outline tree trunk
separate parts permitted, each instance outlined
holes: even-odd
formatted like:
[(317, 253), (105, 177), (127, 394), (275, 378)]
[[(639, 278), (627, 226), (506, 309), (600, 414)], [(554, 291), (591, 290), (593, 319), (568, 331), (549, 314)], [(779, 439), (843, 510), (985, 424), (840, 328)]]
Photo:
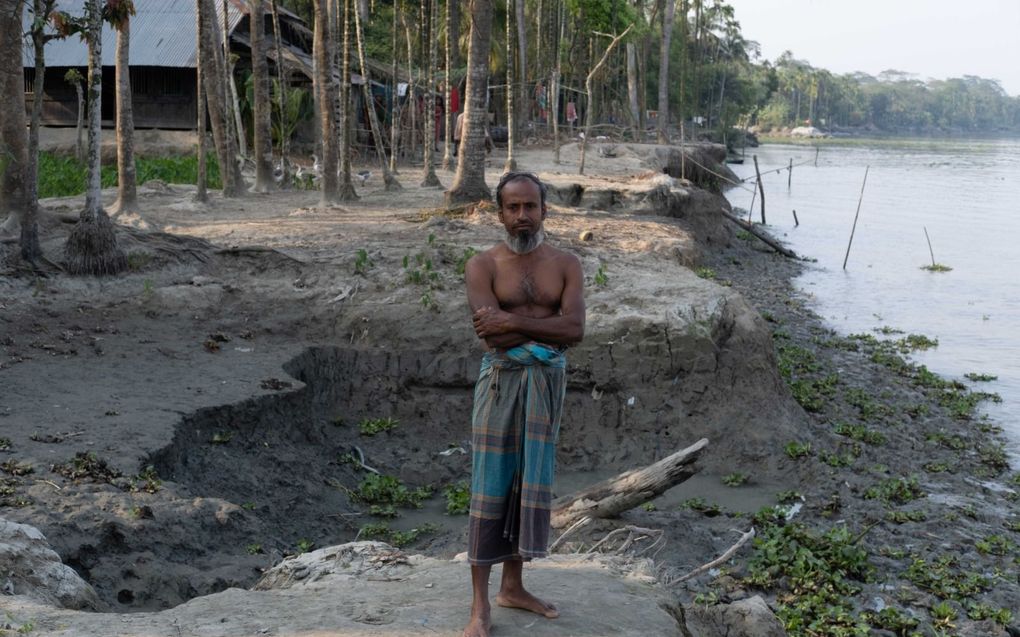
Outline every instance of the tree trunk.
[(288, 153), (290, 130), (287, 123), (287, 97), (289, 89), (289, 77), (282, 47), (282, 35), (277, 4), (276, 0), (271, 0), (271, 10), (273, 25), (274, 40), (276, 53), (278, 96), (279, 127), (280, 175), (280, 182), (286, 186), (290, 184), (290, 175)]
[(623, 37), (635, 26), (631, 23), (621, 34), (614, 36), (611, 42), (606, 49), (598, 63), (593, 67), (587, 76), (585, 81), (586, 93), (588, 99), (584, 135), (581, 142), (580, 156), (579, 175), (584, 173), (587, 143), (590, 135), (594, 117), (593, 80), (595, 76), (605, 64), (608, 59), (610, 54)]
[[(384, 132), (379, 123), (374, 100), (371, 90), (371, 83), (369, 71), (366, 61), (364, 39), (364, 30), (359, 10), (355, 15), (355, 27), (360, 69), (363, 80), (363, 93), (364, 105), (368, 113), (371, 132), (384, 180), (385, 190), (390, 191), (401, 190), (402, 186), (389, 170), (383, 139)], [(434, 170), (431, 175), (435, 177)]]
[(640, 106), (638, 97), (639, 93), (638, 73), (636, 43), (627, 42), (626, 47), (627, 77), (629, 110), (634, 131), (634, 137), (635, 141), (644, 141), (643, 132), (641, 128)]
[(468, 59), (467, 87), (465, 93), (465, 127), (459, 147), (460, 158), (454, 184), (445, 197), (448, 207), (459, 203), (491, 199), (491, 193), (485, 181), (485, 145), (487, 110), (486, 105), (489, 55), (493, 12), (493, 0), (470, 0), (471, 26)]
[(85, 155), (84, 130), (85, 124), (84, 120), (85, 116), (85, 99), (80, 79), (73, 82), (76, 91), (77, 105), (76, 134), (76, 156), (79, 162), (84, 162), (86, 158)]
[(436, 142), (436, 105), (433, 79), (436, 63), (436, 39), (434, 31), (435, 21), (435, 4), (437, 0), (424, 0), (422, 15), (423, 27), (422, 32), (427, 43), (425, 79), (425, 86), (424, 133), (423, 175), (421, 187), (442, 187), (435, 171), (434, 151)]
[(406, 39), (407, 56), (409, 77), (408, 90), (409, 130), (406, 146), (409, 160), (413, 161), (416, 156), (416, 145), (415, 141), (417, 102), (414, 89), (415, 89), (413, 60), (413, 49), (411, 32), (410, 27), (406, 21), (406, 16), (402, 16)]
[(208, 202), (207, 183), (207, 141), (206, 122), (207, 114), (205, 90), (203, 86), (204, 78), (204, 66), (201, 42), (202, 31), (201, 26), (201, 13), (196, 10), (196, 90), (198, 149), (196, 189), (195, 202), (204, 203)]
[(316, 99), (319, 103), (321, 137), (322, 141), (322, 153), (320, 181), (321, 193), (321, 205), (327, 205), (338, 201), (337, 154), (334, 116), (335, 110), (335, 97), (333, 89), (333, 58), (331, 48), (328, 14), (326, 0), (315, 0), (314, 13), (313, 55), (315, 62), (315, 76), (314, 87)]
[(449, 0), (448, 5), (450, 9), (450, 20), (448, 32), (451, 43), (451, 66), (455, 69), (459, 68), (461, 62), (460, 57), (460, 50), (461, 2), (454, 0)]
[(222, 35), (222, 53), (221, 57), (224, 63), (222, 69), (227, 89), (227, 103), (233, 118), (232, 129), (235, 143), (235, 147), (239, 149), (240, 158), (248, 158), (247, 139), (240, 111), (239, 98), (234, 75), (234, 63), (230, 52), (229, 39), (229, 23), (228, 0), (223, 0), (222, 5), (223, 24)]
[(273, 177), (273, 168), (271, 106), (269, 86), (268, 52), (265, 31), (265, 11), (264, 0), (249, 0), (250, 36), (252, 58), (253, 94), (253, 151), (255, 166), (255, 180), (254, 191), (263, 193), (275, 190), (275, 183)]
[(392, 24), (391, 41), (392, 61), (391, 74), (392, 84), (390, 118), (391, 116), (390, 137), (390, 169), (393, 174), (397, 174), (398, 134), (400, 123), (400, 118), (398, 68), (398, 28), (400, 4), (395, 1), (393, 9), (394, 13)]
[(506, 97), (507, 119), (507, 154), (504, 166), (504, 172), (516, 171), (517, 167), (515, 156), (516, 121), (515, 104), (515, 94), (517, 90), (514, 75), (514, 63), (512, 30), (513, 8), (514, 0), (506, 0), (506, 54), (505, 58), (506, 66)]
[[(451, 62), (453, 45), (450, 38), (452, 23), (453, 6), (457, 3), (453, 0), (447, 0), (445, 4), (445, 30), (446, 36), (444, 42), (445, 61), (444, 94), (445, 98), (444, 119), (444, 153), (442, 163), (442, 170), (447, 171), (452, 170), (452, 128), (455, 115), (452, 111), (452, 81)], [(395, 53), (396, 49), (394, 44), (394, 59), (396, 59)]]
[[(38, 237), (38, 184), (39, 142), (45, 73), (45, 32), (43, 26), (48, 20), (53, 8), (53, 0), (33, 0), (33, 8), (36, 18), (42, 18), (41, 23), (36, 20), (31, 31), (34, 50), (35, 73), (33, 89), (33, 102), (28, 141), (28, 162), (26, 168), (26, 206), (25, 213), (21, 220), (21, 235), (20, 239), (21, 256), (25, 261), (33, 263), (43, 256)], [(0, 89), (0, 94), (6, 93)]]
[(119, 27), (117, 39), (116, 60), (116, 122), (118, 185), (118, 200), (114, 207), (115, 215), (135, 212), (137, 208), (136, 173), (134, 157), (134, 130), (132, 96), (130, 80), (130, 16), (125, 16)]
[[(23, 74), (22, 67), (14, 62), (0, 66), (0, 169), (2, 176), (0, 187), (0, 214), (0, 218), (7, 216), (3, 229), (13, 231), (17, 225), (24, 229), (29, 202), (27, 176), (29, 169), (28, 142), (25, 125)], [(9, 61), (22, 60), (22, 21), (23, 11), (22, 0), (0, 0), (0, 56)]]
[(113, 225), (102, 206), (100, 170), (102, 66), (101, 56), (102, 0), (88, 0), (86, 7), (87, 30), (86, 37), (89, 58), (88, 73), (88, 165), (85, 207), (67, 240), (64, 251), (66, 267), (71, 274), (101, 275), (118, 273), (127, 268), (125, 253), (118, 247)]
[(237, 150), (234, 139), (230, 132), (231, 120), (226, 88), (220, 78), (225, 78), (224, 63), (222, 56), (222, 51), (215, 38), (217, 19), (213, 0), (197, 0), (200, 23), (200, 32), (199, 36), (203, 69), (202, 75), (204, 92), (212, 126), (213, 138), (218, 160), (224, 197), (235, 197), (242, 195), (243, 183), (237, 161)]
[(352, 129), (353, 119), (351, 115), (351, 92), (350, 88), (351, 64), (350, 22), (349, 17), (351, 13), (350, 0), (342, 0), (343, 11), (336, 11), (341, 21), (343, 51), (342, 56), (342, 68), (340, 76), (339, 107), (336, 120), (339, 124), (340, 142), (340, 162), (339, 195), (341, 201), (352, 201), (358, 199), (352, 180), (352, 156), (353, 142)]
[[(515, 10), (514, 19), (517, 37), (516, 81), (515, 85), (516, 99), (514, 118), (514, 133), (516, 141), (521, 139), (521, 127), (528, 118), (529, 110), (527, 106), (529, 103), (527, 85), (527, 46), (525, 12), (525, 0), (515, 0)], [(510, 17), (508, 12), (507, 21)]]
[(554, 164), (560, 164), (559, 112), (560, 81), (562, 72), (561, 61), (561, 48), (564, 37), (565, 27), (565, 21), (564, 9), (561, 3), (557, 3), (556, 13), (558, 34), (553, 51), (555, 57), (550, 89), (551, 93), (551, 114), (553, 125)]
[(559, 498), (552, 503), (551, 524), (552, 528), (564, 528), (586, 516), (596, 518), (607, 518), (612, 517), (650, 500), (694, 475), (699, 469), (694, 464), (708, 444), (708, 439), (702, 439), (694, 444), (644, 468), (629, 471), (603, 481), (572, 495)]
[(658, 100), (657, 135), (659, 144), (669, 144), (669, 135), (667, 130), (669, 117), (669, 66), (671, 42), (671, 38), (675, 14), (675, 0), (665, 0), (666, 4), (663, 12), (662, 41), (660, 53)]

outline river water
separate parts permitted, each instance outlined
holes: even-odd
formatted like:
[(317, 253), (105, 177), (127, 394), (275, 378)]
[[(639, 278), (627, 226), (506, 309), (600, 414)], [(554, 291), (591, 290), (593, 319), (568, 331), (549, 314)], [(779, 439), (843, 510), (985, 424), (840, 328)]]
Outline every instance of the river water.
[[(726, 195), (734, 206), (746, 210), (751, 205), (754, 176), (753, 154), (757, 155), (765, 190), (765, 211), (770, 230), (801, 256), (818, 259), (794, 282), (829, 325), (842, 334), (868, 332), (884, 326), (939, 339), (937, 348), (914, 354), (912, 359), (945, 376), (959, 379), (976, 389), (1001, 394), (1002, 404), (983, 403), (981, 409), (1005, 430), (1015, 466), (1020, 458), (1020, 186), (1020, 140), (884, 140), (862, 145), (857, 139), (853, 145), (822, 145), (818, 151), (812, 146), (769, 144), (747, 151), (745, 164), (730, 166), (741, 178), (750, 177), (746, 188), (731, 188)], [(843, 264), (866, 169), (868, 173), (856, 229), (845, 271)], [(925, 227), (937, 262), (953, 268), (950, 272), (934, 273), (920, 268), (931, 262)], [(995, 381), (975, 383), (964, 379), (966, 372), (996, 375)], [(759, 202), (755, 199), (753, 217), (760, 222)], [(787, 167), (792, 158), (794, 165), (789, 189)]]

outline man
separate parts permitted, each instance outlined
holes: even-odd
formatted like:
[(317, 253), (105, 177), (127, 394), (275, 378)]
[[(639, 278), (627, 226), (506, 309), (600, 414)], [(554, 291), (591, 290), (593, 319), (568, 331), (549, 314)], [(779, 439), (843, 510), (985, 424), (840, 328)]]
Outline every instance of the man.
[(533, 173), (510, 172), (501, 179), (496, 192), (499, 219), (506, 231), (505, 242), (473, 257), (466, 265), (467, 294), (476, 334), (487, 346), (475, 391), (472, 421), (473, 463), (468, 555), (472, 573), (473, 605), (465, 637), (489, 636), (488, 578), (493, 564), (502, 563), (502, 582), (496, 601), (501, 606), (525, 609), (553, 619), (559, 615), (555, 607), (529, 594), (522, 582), (523, 561), (546, 555), (549, 532), (551, 491), (555, 459), (555, 448), (565, 392), (565, 347), (581, 342), (584, 330), (583, 270), (577, 257), (544, 243), (543, 222), (547, 214), (545, 187)]

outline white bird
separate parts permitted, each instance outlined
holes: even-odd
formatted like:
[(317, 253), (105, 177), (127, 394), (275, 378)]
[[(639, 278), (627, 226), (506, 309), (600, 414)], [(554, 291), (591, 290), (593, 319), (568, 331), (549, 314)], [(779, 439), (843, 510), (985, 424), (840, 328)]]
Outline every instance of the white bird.
[(313, 160), (313, 164), (312, 169), (315, 175), (317, 176), (321, 175), (322, 167), (319, 158), (313, 154), (312, 156)]
[(363, 170), (358, 172), (355, 176), (360, 180), (360, 185), (363, 186), (372, 175), (372, 172), (368, 170)]

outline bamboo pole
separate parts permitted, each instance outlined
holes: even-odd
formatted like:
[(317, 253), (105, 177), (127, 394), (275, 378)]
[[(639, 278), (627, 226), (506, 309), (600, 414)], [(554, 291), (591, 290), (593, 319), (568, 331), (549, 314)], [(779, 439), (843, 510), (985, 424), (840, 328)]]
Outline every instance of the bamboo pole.
[(799, 227), (799, 220), (798, 220), (796, 211), (795, 208), (792, 212), (795, 223), (795, 227)]
[(845, 270), (856, 227), (862, 201), (868, 173), (870, 167), (868, 166), (866, 169), (862, 185), (860, 196), (848, 245), (842, 268)]
[(791, 157), (789, 161), (788, 174), (788, 190), (790, 190), (792, 183), (792, 177), (793, 161)]
[(758, 160), (756, 155), (753, 155), (753, 159), (757, 178), (757, 183), (760, 193), (761, 200), (760, 204), (761, 208), (761, 223), (766, 224), (765, 205), (765, 198), (764, 189), (759, 168)]
[(936, 263), (929, 235), (925, 226), (923, 226), (924, 231), (928, 245), (931, 257), (932, 263), (932, 268), (936, 267)]
[(796, 253), (783, 246), (750, 223), (733, 215), (724, 209), (720, 210), (725, 218), (753, 235), (784, 256), (795, 259), (799, 258)]

